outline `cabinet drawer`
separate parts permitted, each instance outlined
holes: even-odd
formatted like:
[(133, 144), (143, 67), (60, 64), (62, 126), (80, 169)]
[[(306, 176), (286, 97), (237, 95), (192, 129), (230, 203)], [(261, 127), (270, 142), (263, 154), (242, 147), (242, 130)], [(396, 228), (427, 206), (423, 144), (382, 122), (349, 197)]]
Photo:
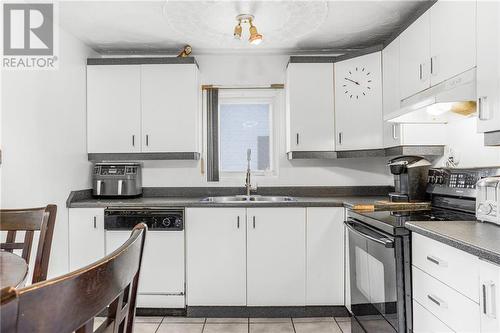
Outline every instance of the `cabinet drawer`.
[(414, 266), (412, 269), (413, 275), (413, 298), (425, 308), (453, 330), (459, 332), (480, 332), (480, 313), (479, 304), (477, 304)]
[(435, 316), (417, 302), (418, 301), (413, 300), (413, 332), (418, 333), (438, 332), (447, 333), (452, 333), (453, 331)]
[(477, 287), (479, 282), (479, 265), (477, 257), (426, 237), (413, 233), (412, 236), (412, 264), (473, 300), (479, 304), (479, 288)]

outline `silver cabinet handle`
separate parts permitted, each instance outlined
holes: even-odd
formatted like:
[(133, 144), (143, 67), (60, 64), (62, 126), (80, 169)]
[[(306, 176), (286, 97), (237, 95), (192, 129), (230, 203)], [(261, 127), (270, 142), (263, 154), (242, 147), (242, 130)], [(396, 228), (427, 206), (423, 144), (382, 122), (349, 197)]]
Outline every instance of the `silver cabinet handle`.
[(121, 180), (118, 180), (118, 184), (117, 195), (122, 195), (123, 184), (123, 180), (119, 179)]
[(435, 75), (436, 71), (435, 68), (436, 70), (436, 64), (437, 56), (433, 56), (435, 57), (431, 57), (430, 62), (430, 71), (431, 75)]
[(393, 124), (392, 127), (392, 135), (394, 140), (397, 140), (398, 139), (397, 134), (397, 128), (398, 124)]
[(97, 187), (96, 191), (97, 193), (95, 194), (100, 195), (101, 195), (101, 191), (102, 185), (103, 184), (102, 180), (97, 180)]
[(423, 68), (422, 64), (419, 64), (419, 79), (422, 80), (423, 76), (423, 71), (422, 66)]
[(135, 147), (135, 135), (132, 135), (132, 146)]
[(237, 227), (239, 230), (240, 226), (240, 218), (241, 217), (237, 216)]
[(439, 266), (447, 267), (446, 266), (446, 262), (436, 257), (430, 255), (426, 257), (427, 260)]
[(150, 135), (146, 134), (146, 146), (149, 146), (149, 136)]
[(299, 133), (296, 133), (296, 145), (299, 145)]
[(482, 288), (483, 304), (483, 313), (486, 314), (487, 314), (487, 305), (486, 301), (487, 303), (486, 292), (486, 285), (484, 284), (482, 284)]
[(339, 132), (339, 144), (342, 144), (343, 137), (343, 133), (341, 132)]
[(478, 98), (478, 103), (477, 108), (478, 106), (478, 119), (481, 120), (488, 120), (490, 115), (486, 116), (487, 110), (488, 112), (487, 107), (488, 107), (487, 102), (487, 96), (482, 96)]
[(253, 229), (255, 229), (256, 225), (256, 219), (254, 215), (253, 217)]
[(96, 222), (96, 216), (94, 216), (93, 219), (94, 229), (98, 228), (97, 227)]
[(444, 306), (444, 302), (437, 297), (432, 295), (427, 295), (427, 298), (437, 305), (441, 307), (442, 306)]

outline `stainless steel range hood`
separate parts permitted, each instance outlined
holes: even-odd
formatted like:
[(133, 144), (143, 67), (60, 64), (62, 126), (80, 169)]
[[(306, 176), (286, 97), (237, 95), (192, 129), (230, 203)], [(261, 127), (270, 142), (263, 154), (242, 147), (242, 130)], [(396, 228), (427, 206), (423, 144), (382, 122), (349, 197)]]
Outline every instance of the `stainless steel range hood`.
[(473, 68), (405, 99), (401, 100), (401, 108), (385, 116), (383, 120), (399, 123), (446, 123), (455, 119), (467, 117), (476, 112), (476, 69)]

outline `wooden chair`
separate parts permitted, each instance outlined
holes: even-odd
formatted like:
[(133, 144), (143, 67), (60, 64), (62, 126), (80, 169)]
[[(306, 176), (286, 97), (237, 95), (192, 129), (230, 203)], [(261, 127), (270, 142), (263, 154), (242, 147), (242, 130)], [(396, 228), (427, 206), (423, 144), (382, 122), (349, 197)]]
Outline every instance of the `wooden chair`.
[[(94, 318), (108, 307), (108, 314), (106, 320), (97, 328), (96, 332), (132, 333), (135, 314), (137, 290), (147, 227), (142, 223), (135, 226), (129, 239), (117, 250), (100, 260), (90, 265), (65, 275), (19, 289), (2, 290), (2, 296), (0, 312), (2, 317), (1, 332), (10, 332), (69, 333), (75, 331), (79, 333), (93, 332)], [(17, 319), (13, 325), (13, 317)]]
[[(29, 264), (34, 235), (35, 231), (40, 231), (38, 246), (35, 259), (32, 283), (35, 283), (46, 280), (49, 262), (57, 209), (57, 205), (49, 205), (45, 207), (29, 209), (6, 209), (0, 210), (0, 231), (7, 231), (7, 235), (6, 242), (0, 244), (0, 249), (11, 252), (14, 250), (22, 250), (22, 258)], [(19, 231), (25, 231), (24, 242), (16, 242), (16, 233)]]

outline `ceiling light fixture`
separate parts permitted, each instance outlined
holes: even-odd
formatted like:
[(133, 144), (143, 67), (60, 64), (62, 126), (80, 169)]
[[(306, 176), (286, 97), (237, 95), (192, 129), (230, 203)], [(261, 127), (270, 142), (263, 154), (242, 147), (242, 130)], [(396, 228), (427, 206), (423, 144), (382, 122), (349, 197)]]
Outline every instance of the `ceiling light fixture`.
[(251, 45), (257, 45), (261, 43), (263, 39), (262, 35), (258, 33), (257, 28), (253, 23), (254, 16), (249, 14), (241, 14), (236, 17), (236, 19), (238, 22), (234, 29), (234, 33), (233, 35), (235, 39), (242, 39), (242, 23), (249, 24), (249, 34), (250, 32), (249, 41)]

